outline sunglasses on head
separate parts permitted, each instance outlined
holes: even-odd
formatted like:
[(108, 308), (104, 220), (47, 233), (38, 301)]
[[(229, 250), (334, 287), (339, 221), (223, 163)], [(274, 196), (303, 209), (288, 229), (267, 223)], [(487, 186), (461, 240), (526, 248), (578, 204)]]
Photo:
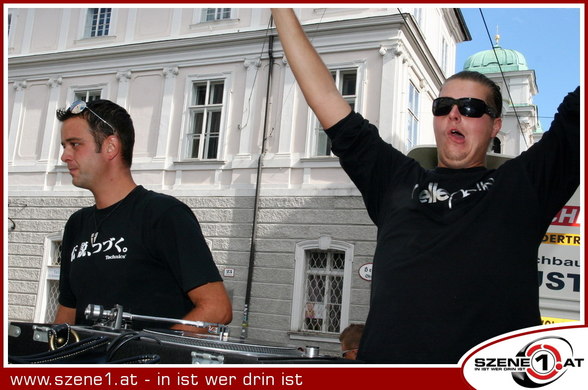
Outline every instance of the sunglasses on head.
[(71, 112), (73, 114), (80, 114), (86, 109), (96, 116), (99, 119), (111, 128), (114, 134), (116, 132), (114, 127), (108, 122), (105, 120), (94, 111), (88, 107), (86, 102), (81, 100), (80, 100), (73, 102), (67, 111)]
[(434, 99), (432, 108), (434, 116), (444, 116), (449, 114), (452, 109), (453, 105), (457, 105), (460, 114), (467, 117), (479, 118), (486, 114), (493, 118), (497, 118), (498, 115), (495, 109), (487, 105), (483, 100), (475, 98), (464, 98), (456, 99), (448, 97), (442, 97)]

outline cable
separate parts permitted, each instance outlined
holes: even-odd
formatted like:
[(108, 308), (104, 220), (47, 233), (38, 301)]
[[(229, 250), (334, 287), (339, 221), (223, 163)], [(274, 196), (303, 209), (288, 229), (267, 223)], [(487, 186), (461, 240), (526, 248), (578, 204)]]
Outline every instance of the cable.
[[(270, 104), (269, 98), (272, 85), (274, 58), (273, 52), (274, 40), (274, 35), (270, 35), (268, 42), (268, 56), (269, 62), (264, 115), (264, 120), (262, 125), (263, 131), (261, 150), (258, 160), (256, 174), (256, 179), (251, 236), (249, 256), (249, 261), (247, 277), (245, 297), (243, 311), (243, 318), (241, 326), (241, 333), (240, 338), (243, 340), (247, 338), (248, 333), (250, 304), (253, 278), (253, 274), (255, 263), (256, 240), (261, 183), (261, 179), (263, 164), (263, 160), (266, 153), (266, 144), (268, 137), (267, 133)], [(270, 27), (273, 22), (273, 17), (270, 17)]]
[(479, 8), (480, 13), (491, 45), (492, 45), (492, 49), (494, 54), (505, 86), (507, 91), (510, 103), (517, 121), (520, 132), (525, 143), (527, 150), (529, 146), (525, 137), (520, 120), (519, 116), (517, 112), (511, 95), (510, 90), (503, 71), (496, 51), (496, 47), (493, 43), (489, 32), (488, 27), (481, 8)]
[[(251, 102), (253, 93), (259, 71), (260, 66), (256, 68), (253, 81), (251, 88), (250, 94), (247, 101), (247, 116), (244, 124), (240, 124), (239, 127), (241, 129), (245, 128), (248, 124), (251, 110)], [(261, 65), (261, 59), (265, 49), (266, 42), (269, 36), (269, 32), (273, 23), (272, 21), (272, 17), (270, 17), (263, 41), (261, 51), (259, 55), (259, 60)]]

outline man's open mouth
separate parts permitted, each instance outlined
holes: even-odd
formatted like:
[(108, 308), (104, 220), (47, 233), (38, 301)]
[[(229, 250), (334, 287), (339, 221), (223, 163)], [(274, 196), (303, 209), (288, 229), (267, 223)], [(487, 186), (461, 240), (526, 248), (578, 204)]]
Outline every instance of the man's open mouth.
[(465, 137), (462, 133), (456, 130), (451, 130), (450, 133), (451, 136), (454, 137), (461, 139), (464, 139)]

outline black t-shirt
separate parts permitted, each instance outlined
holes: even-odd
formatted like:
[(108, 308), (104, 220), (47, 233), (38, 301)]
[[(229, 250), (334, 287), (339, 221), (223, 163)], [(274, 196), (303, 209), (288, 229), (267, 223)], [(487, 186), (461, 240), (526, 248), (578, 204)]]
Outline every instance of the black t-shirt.
[[(139, 186), (124, 199), (105, 209), (97, 210), (95, 206), (81, 209), (72, 215), (66, 224), (62, 245), (62, 256), (59, 303), (67, 307), (76, 308), (76, 324), (85, 324), (84, 311), (88, 304), (98, 304), (109, 310), (116, 305), (122, 305), (125, 312), (136, 314), (170, 318), (181, 318), (194, 307), (186, 292), (207, 283), (222, 280), (202, 233), (197, 219), (188, 206), (173, 197), (147, 190)], [(97, 230), (99, 234), (93, 243), (91, 237)]]
[(510, 331), (540, 324), (537, 266), (537, 251), (542, 238), (553, 217), (571, 196), (579, 184), (579, 90), (565, 100), (550, 130), (528, 151), (509, 161), (494, 171), (482, 167), (459, 170), (438, 168), (426, 170), (382, 140), (376, 128), (355, 112), (327, 131), (334, 153), (340, 157), (341, 164), (362, 194), (368, 212), (378, 229), (372, 276), (370, 308), (357, 359), (374, 363), (455, 363), (471, 348), (488, 339)]

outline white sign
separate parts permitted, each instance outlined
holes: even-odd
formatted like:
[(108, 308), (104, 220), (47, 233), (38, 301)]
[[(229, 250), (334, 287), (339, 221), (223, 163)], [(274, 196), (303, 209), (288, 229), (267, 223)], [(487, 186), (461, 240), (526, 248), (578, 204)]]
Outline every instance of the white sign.
[(372, 267), (373, 263), (367, 263), (361, 266), (360, 265), (359, 272), (358, 270), (359, 275), (363, 280), (370, 281), (372, 280)]
[(544, 237), (540, 246), (537, 260), (539, 273), (538, 278), (540, 289), (540, 297), (544, 299), (557, 300), (567, 305), (571, 303), (576, 306), (579, 314), (580, 304), (581, 266), (581, 252), (580, 254), (582, 216), (579, 204), (579, 190), (574, 195), (553, 220)]

